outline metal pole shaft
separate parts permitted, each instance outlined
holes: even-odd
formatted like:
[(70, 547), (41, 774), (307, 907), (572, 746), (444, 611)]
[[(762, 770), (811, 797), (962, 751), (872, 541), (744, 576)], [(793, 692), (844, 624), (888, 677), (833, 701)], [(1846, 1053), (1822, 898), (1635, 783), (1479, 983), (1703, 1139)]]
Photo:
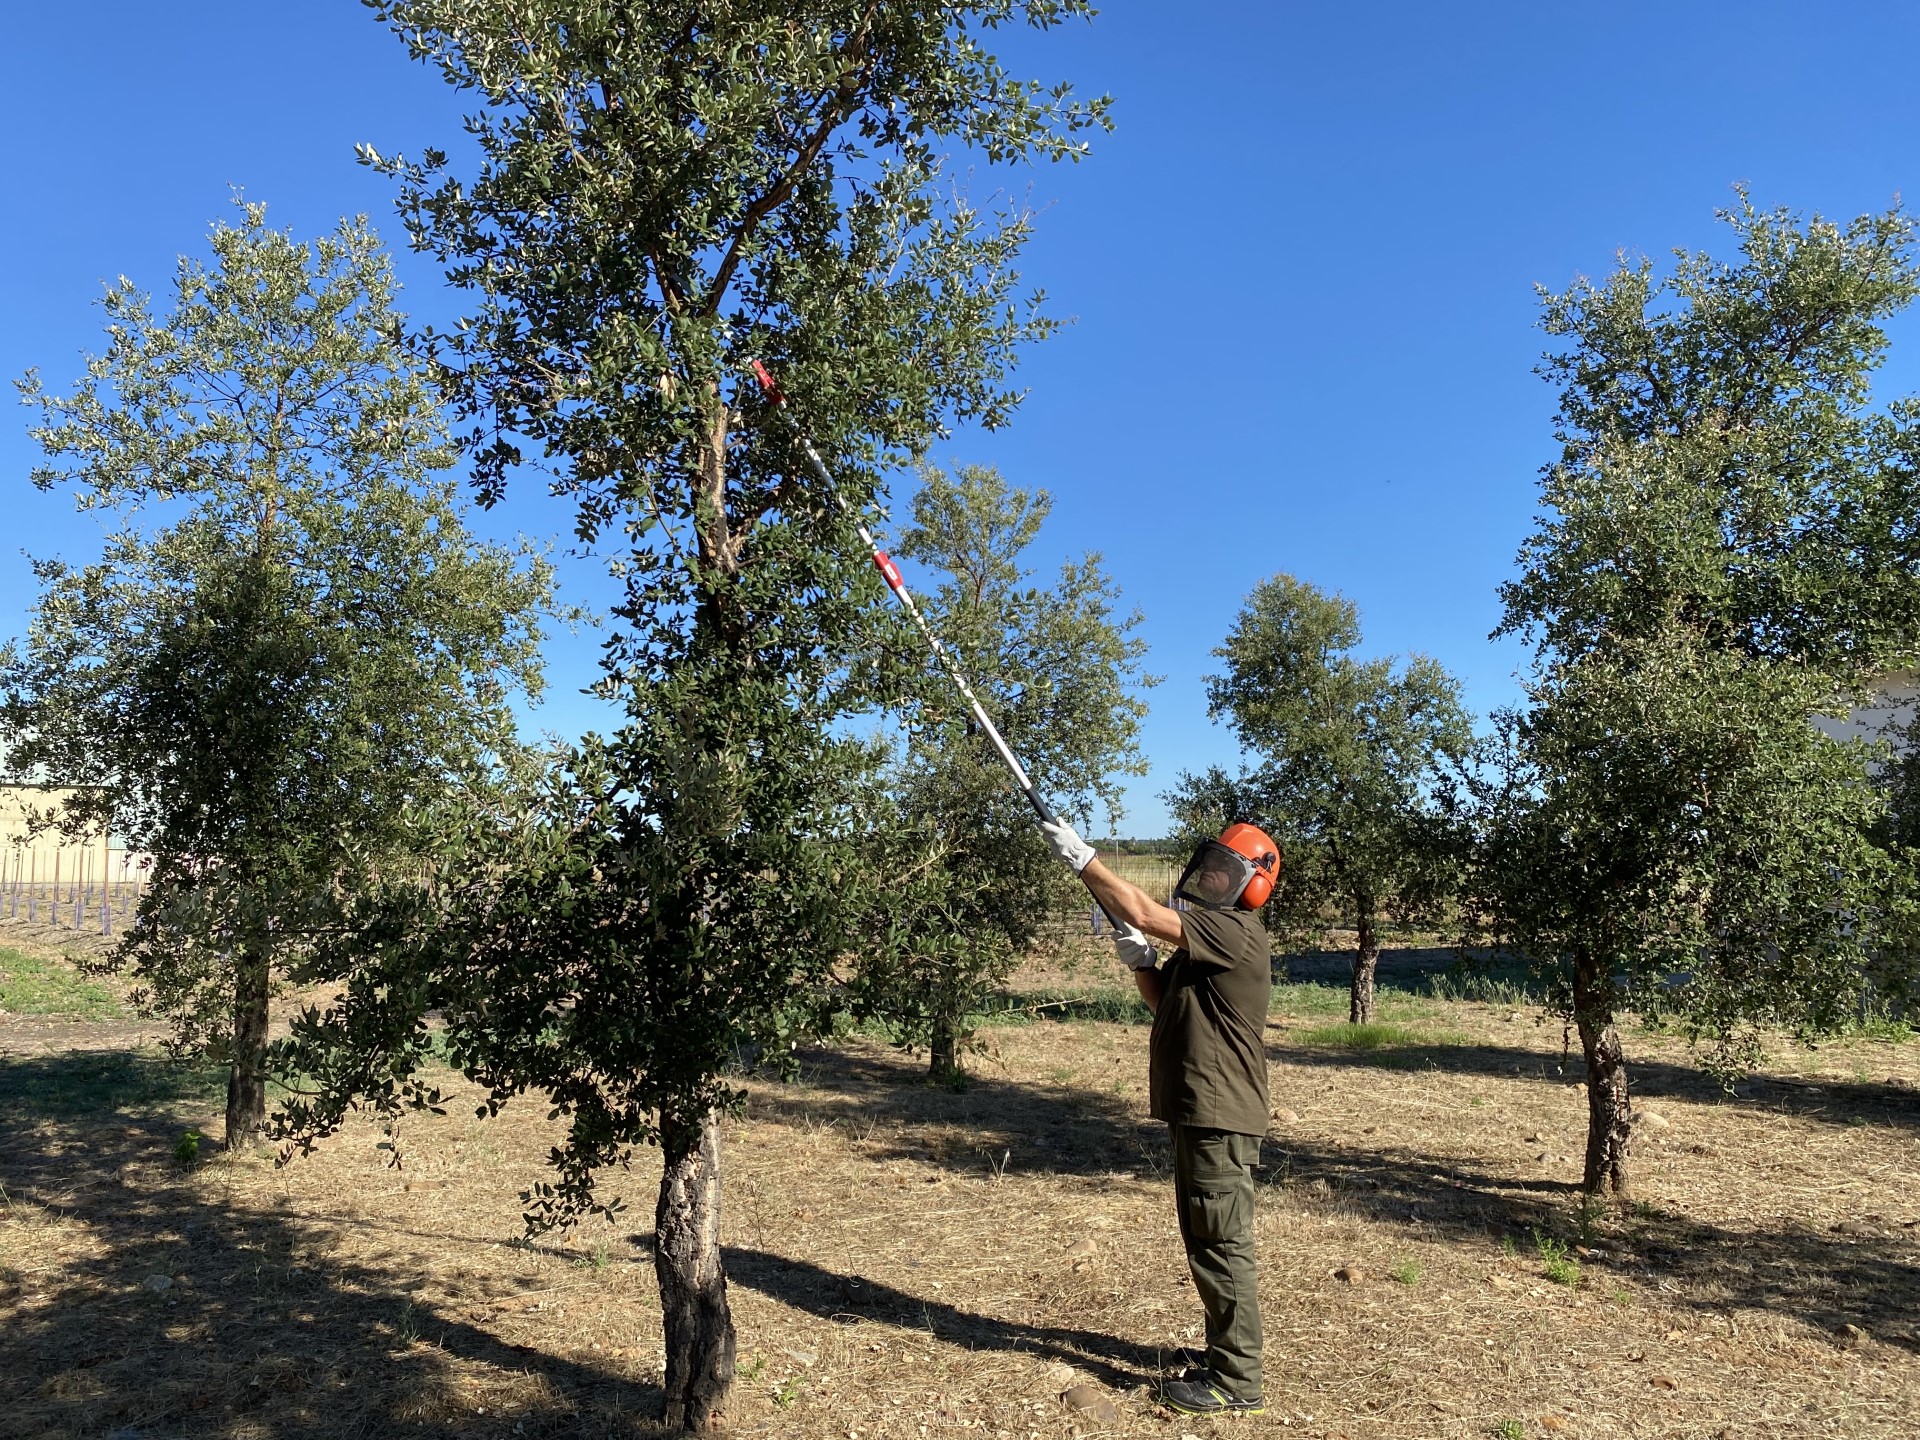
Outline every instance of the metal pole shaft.
[[(755, 359), (751, 364), (758, 383), (791, 430), (809, 464), (843, 514), (851, 520), (890, 590), (914, 621), (952, 683), (968, 703), (972, 713), (1042, 823), (1051, 823), (1057, 818), (997, 728), (955, 660), (916, 605), (896, 565), (875, 540), (867, 526), (845, 501), (829, 470), (789, 408), (784, 395), (763, 363)], [(1122, 926), (1096, 897), (1095, 902), (1116, 934)]]
[(1011, 750), (954, 659), (917, 606), (896, 565), (878, 543), (860, 517), (847, 505), (828, 469), (788, 407), (785, 397), (762, 364), (753, 362), (758, 381), (794, 435), (806, 459), (840, 509), (852, 521), (888, 587), (913, 620), (949, 678), (967, 702), (972, 713), (1040, 819), (1049, 823), (1057, 818)]

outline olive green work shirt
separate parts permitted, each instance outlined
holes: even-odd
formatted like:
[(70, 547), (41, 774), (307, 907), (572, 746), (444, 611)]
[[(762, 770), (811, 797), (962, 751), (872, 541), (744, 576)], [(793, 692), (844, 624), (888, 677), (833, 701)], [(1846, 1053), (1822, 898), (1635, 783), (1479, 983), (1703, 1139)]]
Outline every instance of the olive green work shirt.
[(1271, 993), (1271, 962), (1265, 929), (1253, 912), (1195, 909), (1181, 914), (1188, 948), (1176, 951), (1160, 969), (1163, 987), (1150, 1038), (1150, 1114), (1161, 1121), (1263, 1136), (1268, 1128), (1269, 1106), (1264, 1035)]

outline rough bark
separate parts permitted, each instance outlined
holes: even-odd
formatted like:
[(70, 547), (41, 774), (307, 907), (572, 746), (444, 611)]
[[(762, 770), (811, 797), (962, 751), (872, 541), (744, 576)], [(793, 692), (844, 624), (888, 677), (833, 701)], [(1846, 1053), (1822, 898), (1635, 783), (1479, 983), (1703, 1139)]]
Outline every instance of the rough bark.
[(1585, 1193), (1596, 1195), (1608, 1192), (1623, 1197), (1628, 1193), (1628, 1160), (1632, 1122), (1627, 1067), (1604, 976), (1594, 958), (1583, 955), (1576, 959), (1574, 982), (1574, 1016), (1581, 1040), (1585, 1062), (1589, 1120), (1583, 1186)]
[(1375, 979), (1379, 948), (1371, 906), (1363, 899), (1357, 905), (1357, 947), (1353, 965), (1350, 995), (1350, 1024), (1372, 1023), (1375, 1003)]
[(719, 1129), (710, 1114), (695, 1126), (670, 1127), (663, 1137), (664, 1165), (656, 1211), (655, 1270), (662, 1303), (665, 1346), (665, 1422), (668, 1428), (696, 1432), (706, 1429), (733, 1381), (736, 1347), (719, 1238), (721, 1191)]
[(246, 951), (236, 963), (232, 1045), (226, 1112), (226, 1142), (229, 1152), (258, 1142), (265, 1127), (265, 1058), (268, 1034), (270, 987), (269, 965), (264, 955)]
[(945, 1022), (936, 1020), (931, 1037), (929, 1078), (937, 1082), (952, 1083), (961, 1073), (957, 1055), (957, 1046), (953, 1028)]

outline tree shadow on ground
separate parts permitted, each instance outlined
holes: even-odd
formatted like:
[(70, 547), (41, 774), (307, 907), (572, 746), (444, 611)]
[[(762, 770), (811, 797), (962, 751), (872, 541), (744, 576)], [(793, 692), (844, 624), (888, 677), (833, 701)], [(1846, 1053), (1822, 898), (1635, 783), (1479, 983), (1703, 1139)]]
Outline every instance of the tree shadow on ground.
[(725, 1247), (725, 1261), (730, 1281), (820, 1318), (841, 1323), (877, 1321), (925, 1331), (942, 1342), (968, 1349), (1024, 1353), (1068, 1363), (1093, 1375), (1113, 1389), (1124, 1389), (1154, 1380), (1171, 1360), (1170, 1352), (1094, 1331), (1007, 1321), (965, 1310), (939, 1299), (918, 1296), (896, 1288), (765, 1251)]
[[(961, 1093), (922, 1083), (917, 1067), (903, 1058), (860, 1049), (814, 1052), (806, 1058), (807, 1087), (756, 1087), (749, 1111), (758, 1120), (813, 1128), (840, 1127), (873, 1159), (914, 1161), (977, 1177), (1038, 1171), (1086, 1178), (1167, 1180), (1172, 1156), (1163, 1124), (1143, 1119), (1125, 1099), (1084, 1087), (1078, 1074), (1047, 1084), (976, 1074)], [(1639, 1210), (1611, 1219), (1588, 1266), (1598, 1280), (1613, 1275), (1660, 1290), (1670, 1302), (1716, 1313), (1739, 1307), (1769, 1308), (1796, 1315), (1825, 1330), (1851, 1323), (1918, 1354), (1915, 1305), (1920, 1296), (1920, 1267), (1912, 1259), (1917, 1231), (1896, 1222), (1855, 1222), (1852, 1234), (1821, 1231), (1787, 1220), (1740, 1229), (1680, 1213)], [(1491, 1263), (1508, 1243), (1531, 1251), (1536, 1233), (1574, 1238), (1581, 1199), (1573, 1182), (1523, 1176), (1405, 1146), (1377, 1145), (1357, 1134), (1351, 1141), (1298, 1138), (1273, 1132), (1263, 1140), (1260, 1178), (1294, 1203), (1484, 1243)], [(1531, 1052), (1490, 1049), (1499, 1063)], [(1670, 1067), (1664, 1079), (1677, 1086), (1685, 1067)], [(1361, 1063), (1343, 1054), (1327, 1063)]]
[[(10, 1433), (50, 1436), (170, 1436), (238, 1431), (264, 1438), (399, 1434), (428, 1437), (652, 1435), (660, 1408), (659, 1387), (505, 1342), (485, 1328), (498, 1303), (522, 1293), (523, 1280), (485, 1274), (469, 1281), (428, 1274), (425, 1257), (400, 1246), (360, 1261), (329, 1254), (355, 1220), (283, 1217), (218, 1198), (217, 1175), (189, 1176), (172, 1157), (178, 1124), (164, 1111), (177, 1089), (164, 1082), (140, 1093), (123, 1083), (147, 1063), (113, 1065), (86, 1054), (0, 1060), (0, 1178), (12, 1227), (58, 1226), (71, 1258), (49, 1279), (45, 1271), (0, 1266), (0, 1406)], [(492, 1393), (456, 1373), (462, 1359), (491, 1367)], [(99, 1091), (105, 1076), (115, 1103), (89, 1110), (81, 1101)], [(453, 1299), (429, 1304), (415, 1295), (430, 1279)]]
[[(1635, 1100), (1673, 1099), (1724, 1105), (1754, 1113), (1788, 1117), (1836, 1125), (1879, 1124), (1920, 1128), (1920, 1092), (1899, 1081), (1805, 1081), (1754, 1074), (1729, 1089), (1703, 1069), (1667, 1060), (1636, 1058), (1629, 1052), (1626, 1066)], [(1583, 1060), (1575, 1047), (1562, 1060), (1530, 1048), (1477, 1042), (1385, 1045), (1372, 1049), (1285, 1044), (1268, 1045), (1269, 1059), (1295, 1066), (1336, 1069), (1378, 1068), (1542, 1081), (1565, 1086), (1584, 1079)]]
[[(1463, 982), (1470, 979), (1503, 983), (1517, 992), (1527, 989), (1524, 965), (1488, 953), (1474, 952), (1470, 963), (1463, 965), (1460, 951), (1454, 947), (1398, 945), (1382, 944), (1376, 963), (1375, 981), (1377, 988), (1429, 995), (1435, 978)], [(1318, 984), (1345, 988), (1350, 984), (1355, 951), (1349, 948), (1312, 948), (1274, 954), (1273, 961), (1275, 983)]]

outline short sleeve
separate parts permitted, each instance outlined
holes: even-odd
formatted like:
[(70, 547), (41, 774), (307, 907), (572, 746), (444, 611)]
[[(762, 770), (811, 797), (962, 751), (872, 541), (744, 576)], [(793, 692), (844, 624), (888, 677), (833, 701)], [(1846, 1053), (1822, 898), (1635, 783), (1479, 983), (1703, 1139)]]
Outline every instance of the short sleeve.
[(1215, 973), (1232, 969), (1240, 962), (1241, 927), (1235, 923), (1235, 919), (1222, 912), (1197, 908), (1182, 913), (1182, 924), (1186, 942), (1187, 963), (1199, 971)]

